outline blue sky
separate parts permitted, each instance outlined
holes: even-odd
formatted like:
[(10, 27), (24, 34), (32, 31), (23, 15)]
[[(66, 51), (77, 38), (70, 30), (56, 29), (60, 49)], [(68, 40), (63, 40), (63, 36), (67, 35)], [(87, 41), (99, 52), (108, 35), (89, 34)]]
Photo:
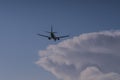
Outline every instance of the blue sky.
[(35, 34), (39, 33), (48, 35), (43, 31), (47, 31), (50, 30), (50, 27), (52, 23), (54, 26), (54, 30), (58, 32), (59, 32), (58, 35), (62, 35), (69, 34), (71, 39), (73, 36), (77, 36), (83, 33), (94, 32), (106, 30), (119, 30), (120, 28), (120, 7), (119, 3), (120, 3), (118, 0), (108, 0), (104, 1), (98, 0), (94, 1), (94, 0), (91, 1), (85, 0), (86, 1), (80, 0), (32, 0), (7, 0), (3, 1), (0, 1), (0, 46), (0, 64), (1, 62), (0, 69), (0, 80), (49, 80), (57, 80), (53, 75), (42, 68), (38, 67), (35, 63), (39, 58), (38, 54), (39, 50), (45, 49), (48, 45), (52, 44), (56, 44), (62, 41), (57, 42), (49, 41), (47, 39), (39, 37)]

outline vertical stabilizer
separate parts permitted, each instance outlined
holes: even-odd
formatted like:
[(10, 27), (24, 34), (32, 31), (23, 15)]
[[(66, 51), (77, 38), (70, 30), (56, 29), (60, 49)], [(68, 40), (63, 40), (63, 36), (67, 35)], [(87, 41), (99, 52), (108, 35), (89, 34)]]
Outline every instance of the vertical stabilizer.
[(51, 24), (51, 32), (53, 32), (53, 26)]

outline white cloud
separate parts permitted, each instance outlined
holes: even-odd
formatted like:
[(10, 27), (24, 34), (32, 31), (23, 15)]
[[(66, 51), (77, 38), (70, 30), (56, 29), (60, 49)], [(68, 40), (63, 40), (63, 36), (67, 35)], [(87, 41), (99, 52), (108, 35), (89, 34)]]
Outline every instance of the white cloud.
[[(69, 39), (62, 42), (56, 45), (51, 45), (46, 48), (48, 49), (39, 52), (40, 58), (36, 63), (48, 71), (49, 71), (55, 75), (57, 77), (61, 79), (68, 80), (84, 80), (84, 77), (85, 79), (86, 80), (90, 80), (92, 79), (87, 79), (90, 77), (93, 78), (97, 77), (97, 79), (95, 80), (120, 80), (120, 75), (119, 77), (120, 71), (120, 49), (120, 31), (106, 31), (102, 32), (98, 32), (90, 33), (83, 34), (77, 37), (72, 38), (74, 39)], [(94, 73), (99, 73), (98, 75), (92, 74)], [(87, 74), (88, 71), (90, 71), (90, 74)], [(95, 66), (93, 67), (91, 69), (91, 66)], [(87, 77), (86, 75), (89, 75), (89, 77)], [(117, 75), (117, 77), (113, 77)], [(83, 76), (86, 76), (86, 78), (85, 77)]]
[(81, 72), (80, 79), (78, 80), (120, 80), (120, 75), (116, 73), (110, 72), (112, 73), (102, 73), (98, 68), (94, 67), (88, 67), (88, 68)]

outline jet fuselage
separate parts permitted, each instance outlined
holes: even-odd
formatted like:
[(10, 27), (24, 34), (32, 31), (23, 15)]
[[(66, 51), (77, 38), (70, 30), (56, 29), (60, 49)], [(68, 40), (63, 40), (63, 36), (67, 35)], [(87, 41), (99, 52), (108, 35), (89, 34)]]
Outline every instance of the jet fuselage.
[(55, 40), (56, 40), (56, 37), (54, 33), (52, 31), (51, 34), (51, 38)]

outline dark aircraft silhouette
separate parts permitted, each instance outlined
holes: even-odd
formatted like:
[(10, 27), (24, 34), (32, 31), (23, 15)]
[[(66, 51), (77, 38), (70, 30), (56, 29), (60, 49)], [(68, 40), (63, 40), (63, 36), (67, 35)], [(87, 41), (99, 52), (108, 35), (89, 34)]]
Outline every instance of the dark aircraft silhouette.
[(54, 41), (59, 40), (60, 40), (60, 38), (70, 37), (68, 36), (70, 35), (62, 36), (57, 36), (54, 34), (58, 32), (53, 32), (53, 29), (51, 25), (51, 32), (46, 32), (50, 34), (50, 36), (43, 35), (41, 34), (37, 34), (37, 35), (48, 38), (49, 40), (53, 39)]

